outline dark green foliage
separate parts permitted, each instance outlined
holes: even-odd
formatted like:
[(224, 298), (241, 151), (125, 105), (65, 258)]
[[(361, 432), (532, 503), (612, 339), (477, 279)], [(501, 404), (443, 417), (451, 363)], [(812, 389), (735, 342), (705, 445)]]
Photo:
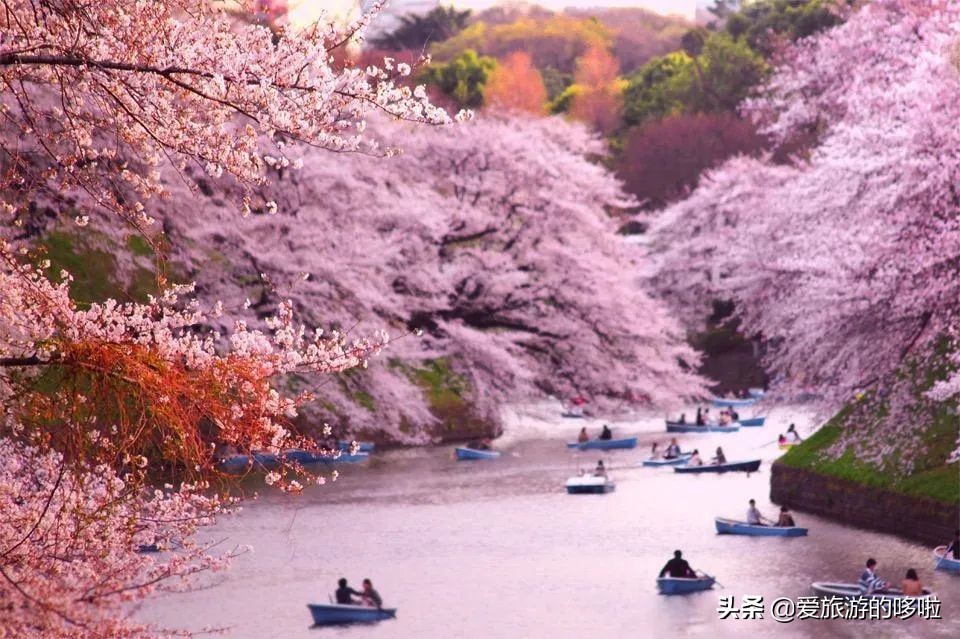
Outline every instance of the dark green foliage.
[(474, 50), (467, 50), (447, 63), (435, 63), (426, 68), (420, 76), (420, 81), (436, 86), (460, 108), (477, 108), (483, 104), (483, 91), (490, 74), (497, 65), (494, 58), (478, 55)]
[(471, 11), (467, 10), (460, 11), (451, 6), (447, 7), (440, 6), (425, 14), (410, 14), (400, 17), (400, 25), (392, 31), (372, 39), (372, 43), (377, 47), (391, 50), (426, 49), (428, 44), (444, 41), (454, 36), (467, 26)]

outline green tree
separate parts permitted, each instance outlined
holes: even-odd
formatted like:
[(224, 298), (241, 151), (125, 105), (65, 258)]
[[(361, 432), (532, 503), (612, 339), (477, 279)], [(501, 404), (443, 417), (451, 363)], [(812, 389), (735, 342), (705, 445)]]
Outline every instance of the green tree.
[(626, 126), (633, 126), (650, 119), (657, 119), (686, 110), (687, 99), (692, 83), (693, 73), (691, 57), (682, 52), (676, 52), (652, 59), (636, 73), (629, 77), (623, 96), (623, 119)]
[[(751, 48), (768, 58), (776, 49), (778, 40), (786, 39), (792, 41), (809, 36), (836, 25), (842, 21), (841, 15), (836, 9), (845, 5), (852, 5), (854, 0), (757, 0), (752, 2), (736, 3), (717, 3), (717, 7), (725, 14), (724, 30), (735, 39), (744, 39)], [(735, 6), (729, 5), (739, 5), (739, 10), (731, 11)]]
[(448, 96), (461, 108), (477, 108), (483, 105), (483, 91), (490, 74), (498, 65), (493, 57), (479, 56), (474, 50), (467, 50), (446, 63), (435, 63), (425, 68), (420, 77), (420, 81), (435, 86)]

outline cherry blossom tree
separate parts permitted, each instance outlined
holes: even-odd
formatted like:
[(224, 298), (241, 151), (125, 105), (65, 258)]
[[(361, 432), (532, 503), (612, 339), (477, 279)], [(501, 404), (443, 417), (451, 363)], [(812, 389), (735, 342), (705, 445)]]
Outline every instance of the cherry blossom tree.
[[(837, 406), (864, 392), (887, 398), (889, 432), (865, 441), (866, 457), (879, 460), (891, 452), (885, 443), (907, 442), (919, 424), (908, 413), (909, 394), (896, 389), (904, 366), (933, 359), (936, 344), (956, 334), (960, 249), (960, 200), (956, 188), (960, 167), (957, 159), (960, 82), (957, 65), (958, 7), (944, 3), (884, 0), (865, 5), (844, 24), (815, 39), (801, 42), (790, 52), (763, 95), (744, 106), (781, 145), (814, 132), (817, 143), (787, 166), (739, 157), (706, 177), (691, 198), (669, 209), (657, 225), (661, 284), (679, 304), (688, 306), (719, 296), (733, 298), (747, 328), (765, 337), (771, 366), (789, 383), (817, 386)], [(947, 399), (957, 385), (952, 379), (937, 386), (933, 399)], [(909, 446), (902, 455), (909, 464)]]
[[(0, 475), (0, 636), (139, 637), (154, 632), (129, 620), (124, 607), (164, 585), (175, 585), (199, 570), (220, 567), (233, 551), (218, 554), (192, 535), (222, 510), (225, 501), (210, 494), (217, 443), (245, 450), (310, 446), (288, 429), (298, 407), (312, 398), (309, 392), (280, 392), (276, 383), (285, 376), (335, 373), (363, 363), (383, 346), (386, 336), (349, 340), (343, 333), (309, 330), (294, 321), (291, 304), (281, 301), (257, 331), (238, 318), (225, 332), (208, 331), (221, 311), (212, 301), (205, 310), (190, 295), (190, 287), (168, 286), (161, 267), (157, 296), (144, 303), (105, 301), (81, 306), (70, 298), (71, 274), (62, 272), (56, 284), (44, 276), (49, 264), (22, 230), (41, 209), (83, 228), (93, 219), (142, 233), (163, 258), (162, 234), (153, 228), (152, 207), (167, 194), (162, 176), (170, 173), (182, 188), (189, 173), (201, 171), (224, 186), (236, 216), (277, 206), (252, 194), (266, 183), (268, 166), (289, 167), (286, 151), (294, 142), (326, 152), (389, 153), (363, 135), (364, 117), (372, 111), (415, 122), (444, 123), (450, 119), (427, 102), (423, 89), (396, 85), (394, 78), (410, 74), (410, 65), (391, 62), (359, 69), (336, 64), (335, 55), (359, 36), (379, 5), (352, 25), (340, 26), (325, 18), (300, 30), (259, 24), (264, 3), (234, 3), (237, 12), (203, 0), (72, 2), (57, 0), (7, 0), (0, 12), (0, 329), (0, 446), (5, 462)], [(138, 546), (158, 542), (178, 546), (157, 559), (138, 554)], [(285, 468), (279, 485), (287, 490), (300, 490), (299, 468)]]
[(189, 192), (183, 187), (158, 211), (173, 247), (171, 259), (189, 267), (203, 298), (221, 299), (234, 310), (248, 302), (257, 313), (271, 314), (280, 300), (291, 299), (298, 315), (313, 326), (366, 332), (386, 326), (392, 334), (423, 332), (390, 343), (390, 360), (375, 360), (361, 373), (349, 373), (320, 389), (316, 420), (389, 435), (402, 441), (424, 441), (435, 418), (410, 371), (442, 358), (463, 381), (465, 398), (479, 414), (497, 423), (502, 402), (547, 393), (560, 397), (581, 394), (607, 406), (667, 405), (700, 392), (696, 355), (685, 344), (682, 330), (644, 290), (638, 252), (615, 235), (615, 211), (632, 204), (610, 173), (590, 159), (603, 154), (603, 145), (582, 127), (559, 119), (501, 118), (491, 116), (453, 128), (414, 128), (382, 122), (373, 127), (376, 137), (405, 151), (385, 163), (368, 157), (306, 153), (301, 171), (281, 173), (262, 197), (277, 200), (278, 212), (236, 220), (216, 196), (200, 199), (201, 214), (182, 205)]

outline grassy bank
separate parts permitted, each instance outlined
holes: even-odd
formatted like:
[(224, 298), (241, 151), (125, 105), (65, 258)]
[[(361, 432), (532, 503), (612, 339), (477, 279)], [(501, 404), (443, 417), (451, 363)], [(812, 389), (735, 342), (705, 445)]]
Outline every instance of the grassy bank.
[[(788, 451), (780, 461), (790, 467), (805, 469), (910, 496), (925, 497), (952, 504), (960, 503), (960, 464), (945, 464), (956, 444), (960, 422), (954, 405), (930, 401), (925, 394), (937, 380), (944, 378), (950, 372), (944, 342), (934, 349), (927, 359), (910, 361), (901, 368), (894, 387), (882, 398), (869, 394), (851, 402), (809, 439)], [(866, 463), (856, 456), (853, 445), (849, 445), (837, 455), (836, 447), (845, 431), (886, 445), (887, 452), (879, 464)], [(912, 398), (907, 411), (899, 411), (896, 418), (890, 415), (888, 397), (895, 393)], [(894, 419), (907, 421), (913, 426), (905, 431), (891, 428)]]

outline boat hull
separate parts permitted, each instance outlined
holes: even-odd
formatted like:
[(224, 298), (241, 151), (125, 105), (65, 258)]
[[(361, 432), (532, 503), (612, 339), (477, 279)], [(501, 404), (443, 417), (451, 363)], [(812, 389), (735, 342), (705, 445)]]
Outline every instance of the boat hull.
[(714, 406), (719, 407), (738, 408), (751, 406), (758, 402), (756, 398), (733, 399), (719, 398), (714, 398), (713, 401)]
[(752, 461), (732, 462), (724, 464), (713, 464), (698, 466), (674, 466), (674, 472), (681, 473), (714, 473), (737, 472), (754, 472), (758, 470), (761, 464), (761, 460), (750, 460)]
[(457, 447), (455, 450), (457, 460), (465, 461), (497, 459), (501, 456), (500, 452), (496, 451), (478, 450), (465, 447)]
[(706, 428), (711, 432), (729, 433), (730, 432), (738, 432), (740, 428), (737, 424), (734, 424), (725, 426), (717, 425), (711, 425)]
[(355, 623), (372, 623), (396, 617), (396, 608), (379, 608), (351, 605), (329, 604), (307, 604), (316, 625), (339, 625)]
[(716, 529), (718, 534), (728, 534), (752, 536), (764, 536), (795, 537), (806, 536), (808, 531), (806, 528), (798, 527), (763, 526), (753, 525), (743, 522), (722, 518), (716, 518), (715, 523)]
[(694, 578), (681, 578), (663, 577), (657, 579), (657, 587), (661, 594), (668, 595), (675, 595), (688, 594), (708, 590), (712, 588), (715, 582), (714, 577)]
[(666, 421), (666, 431), (669, 432), (685, 433), (698, 432), (708, 432), (708, 427), (705, 425), (699, 426), (695, 424), (685, 423)]
[(693, 453), (684, 453), (678, 457), (671, 459), (647, 459), (642, 462), (642, 466), (647, 467), (654, 467), (678, 465), (684, 464), (689, 460)]
[(946, 546), (938, 546), (933, 552), (936, 561), (935, 568), (941, 570), (956, 571), (960, 572), (960, 561), (948, 556), (944, 558), (944, 555), (946, 551)]
[(606, 440), (590, 440), (586, 442), (572, 442), (567, 444), (567, 448), (573, 448), (581, 450), (590, 450), (631, 449), (636, 447), (638, 441), (637, 437)]
[(742, 427), (762, 427), (765, 423), (765, 417), (752, 417), (754, 418), (739, 419), (738, 422)]
[(339, 455), (335, 454), (323, 454), (309, 451), (299, 450), (291, 450), (283, 453), (283, 458), (285, 461), (294, 462), (302, 464), (310, 464), (321, 463), (326, 464), (363, 462), (369, 459), (369, 453), (359, 452), (355, 454), (350, 454), (346, 452), (340, 452)]
[(925, 599), (935, 597), (935, 594), (927, 589), (923, 589), (924, 595), (913, 597), (906, 597), (899, 588), (890, 588), (880, 592), (875, 592), (868, 595), (861, 594), (858, 584), (846, 583), (816, 582), (811, 585), (812, 589), (817, 595), (827, 597), (841, 597), (846, 598), (863, 597), (885, 599), (897, 599), (901, 598), (916, 599)]
[(582, 475), (569, 478), (566, 484), (566, 489), (568, 494), (603, 494), (615, 491), (615, 483), (612, 478), (607, 477), (588, 475)]

